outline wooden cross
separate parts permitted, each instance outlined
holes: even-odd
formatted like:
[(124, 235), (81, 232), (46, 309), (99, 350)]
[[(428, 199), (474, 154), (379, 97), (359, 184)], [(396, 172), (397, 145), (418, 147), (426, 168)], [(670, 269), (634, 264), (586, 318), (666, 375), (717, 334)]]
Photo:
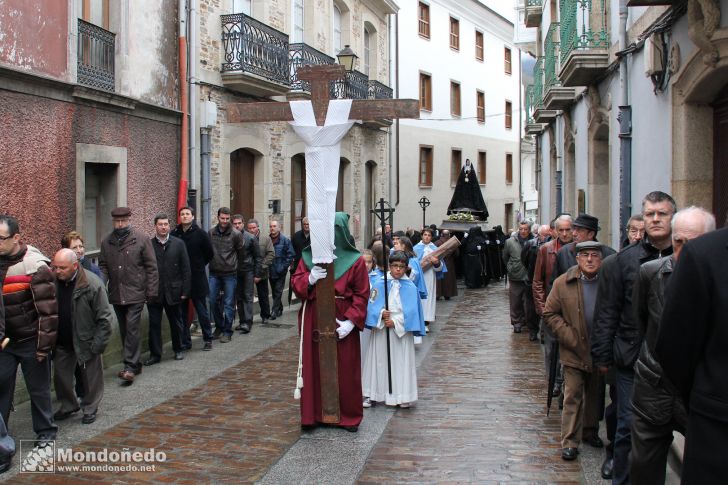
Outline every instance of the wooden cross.
[[(334, 424), (340, 421), (338, 386), (336, 316), (334, 280), (334, 263), (318, 265), (327, 268), (327, 277), (316, 284), (317, 302), (317, 327), (313, 331), (314, 341), (318, 343), (322, 409), (324, 422)], [(336, 63), (332, 65), (306, 65), (297, 69), (297, 79), (310, 82), (312, 104), (317, 126), (324, 126), (329, 103), (329, 82), (345, 79), (345, 67)], [(419, 118), (419, 101), (412, 99), (378, 99), (376, 100), (353, 100), (349, 116), (350, 120), (372, 120), (402, 118)], [(248, 122), (294, 121), (289, 102), (255, 102), (231, 104), (227, 106), (228, 118), (229, 123)]]

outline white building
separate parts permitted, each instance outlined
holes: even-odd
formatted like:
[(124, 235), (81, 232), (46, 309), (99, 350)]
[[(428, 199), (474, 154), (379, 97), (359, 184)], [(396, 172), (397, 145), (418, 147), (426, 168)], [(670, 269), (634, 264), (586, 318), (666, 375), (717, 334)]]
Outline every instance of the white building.
[(513, 226), (520, 208), (520, 149), (520, 64), (519, 51), (514, 44), (514, 24), (476, 0), (410, 0), (402, 2), (398, 17), (398, 98), (420, 98), (420, 120), (400, 120), (399, 125), (399, 153), (391, 178), (393, 182), (393, 198), (396, 204), (395, 227), (403, 230), (406, 226), (419, 227), (422, 223), (422, 210), (418, 204), (421, 197), (426, 196), (432, 203), (427, 210), (427, 224), (440, 224), (446, 215), (460, 168), (467, 158), (475, 167), (489, 212), (489, 225)]
[(728, 205), (728, 193), (723, 189), (728, 178), (728, 159), (725, 148), (728, 94), (728, 14), (728, 0), (683, 3), (664, 0), (615, 0), (600, 2), (582, 2), (575, 0), (528, 0), (524, 22), (539, 33), (533, 87), (530, 91), (528, 132), (537, 135), (541, 221), (545, 222), (562, 210), (574, 213), (587, 212), (600, 218), (600, 239), (617, 248), (625, 235), (621, 233), (631, 213), (639, 212), (642, 197), (655, 189), (673, 194), (679, 206), (695, 204), (714, 211), (721, 226), (725, 222)]

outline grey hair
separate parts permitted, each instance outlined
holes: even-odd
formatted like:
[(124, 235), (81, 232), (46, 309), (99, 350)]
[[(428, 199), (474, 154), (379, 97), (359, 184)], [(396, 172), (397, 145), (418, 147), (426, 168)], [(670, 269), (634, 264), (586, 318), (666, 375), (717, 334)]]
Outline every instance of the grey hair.
[(563, 214), (561, 215), (555, 219), (554, 223), (554, 227), (556, 227), (557, 226), (559, 222), (566, 221), (570, 223), (573, 223), (573, 217), (567, 214)]
[(72, 264), (78, 262), (78, 258), (75, 252), (68, 248), (63, 248), (56, 252), (56, 256), (61, 258), (66, 261)]
[(531, 231), (533, 234), (537, 234), (540, 227), (541, 226), (537, 223), (534, 223), (531, 227)]
[(674, 234), (676, 223), (677, 221), (692, 215), (702, 215), (704, 222), (704, 233), (714, 231), (716, 227), (716, 221), (714, 216), (712, 213), (701, 207), (693, 206), (688, 207), (680, 210), (673, 215), (671, 222), (671, 229)]
[(256, 224), (256, 226), (260, 226), (260, 225), (257, 219), (253, 218), (252, 218), (247, 221), (247, 224), (251, 224), (252, 223)]

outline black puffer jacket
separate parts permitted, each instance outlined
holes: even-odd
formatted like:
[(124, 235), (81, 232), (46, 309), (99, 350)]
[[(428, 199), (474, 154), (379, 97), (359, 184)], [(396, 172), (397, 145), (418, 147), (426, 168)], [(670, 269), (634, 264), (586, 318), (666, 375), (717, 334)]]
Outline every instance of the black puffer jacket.
[(608, 367), (615, 366), (621, 369), (632, 369), (638, 355), (642, 341), (642, 335), (635, 318), (632, 297), (634, 281), (642, 264), (672, 254), (672, 247), (659, 251), (645, 238), (639, 243), (628, 246), (618, 253), (604, 259), (600, 272), (595, 318), (592, 336), (592, 352), (595, 365)]
[(213, 248), (209, 234), (193, 222), (186, 231), (180, 223), (170, 234), (184, 241), (186, 246), (190, 264), (191, 276), (191, 292), (190, 297), (195, 298), (206, 297), (209, 293), (209, 287), (206, 269), (207, 264), (213, 259)]
[(633, 406), (644, 418), (656, 425), (663, 425), (668, 423), (674, 418), (680, 427), (680, 431), (684, 434), (687, 426), (687, 415), (681, 399), (674, 388), (664, 376), (662, 367), (654, 356), (658, 333), (664, 305), (664, 292), (673, 269), (673, 258), (669, 257), (644, 263), (640, 268), (639, 273), (634, 285), (633, 300), (637, 323), (644, 338), (639, 357), (635, 364), (635, 376), (633, 392)]

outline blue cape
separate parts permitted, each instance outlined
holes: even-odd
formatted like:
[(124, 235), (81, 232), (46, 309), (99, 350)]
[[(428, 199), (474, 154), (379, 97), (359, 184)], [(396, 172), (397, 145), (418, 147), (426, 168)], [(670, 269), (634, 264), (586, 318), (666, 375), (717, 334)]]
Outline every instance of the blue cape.
[(422, 277), (423, 271), (417, 257), (411, 257), (408, 262), (408, 264), (412, 269), (412, 273), (413, 271), (416, 277), (412, 280), (417, 288), (421, 299), (426, 299), (428, 296), (427, 286), (426, 285), (423, 276)]
[[(413, 282), (404, 276), (400, 281), (400, 297), (404, 313), (404, 326), (406, 331), (411, 332), (416, 336), (424, 336), (426, 333), (421, 301), (417, 288)], [(373, 328), (377, 325), (381, 311), (384, 307), (384, 277), (380, 276), (373, 282), (367, 311), (367, 316), (365, 324), (367, 328)], [(388, 293), (391, 289), (392, 283), (392, 278), (387, 279)]]
[[(427, 246), (420, 242), (412, 248), (416, 254), (419, 262), (420, 260), (420, 263), (424, 255), (425, 247), (428, 247), (434, 251), (438, 248), (434, 243), (430, 242)], [(442, 267), (442, 271), (436, 272), (436, 279), (440, 280), (444, 278), (444, 274), (448, 271), (445, 263), (444, 259), (440, 259), (440, 263)]]
[(370, 272), (368, 273), (370, 284), (371, 287), (377, 279), (378, 278), (383, 277), (383, 273), (381, 269), (377, 268), (375, 268)]

